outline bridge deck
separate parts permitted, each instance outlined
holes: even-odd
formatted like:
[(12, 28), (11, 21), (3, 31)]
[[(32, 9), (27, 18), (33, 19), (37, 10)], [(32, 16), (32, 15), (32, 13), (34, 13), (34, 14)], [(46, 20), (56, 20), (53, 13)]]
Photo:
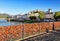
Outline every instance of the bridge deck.
[(60, 30), (55, 30), (57, 31), (51, 31), (48, 33), (38, 35), (28, 38), (26, 38), (22, 40), (15, 40), (18, 41), (60, 41)]

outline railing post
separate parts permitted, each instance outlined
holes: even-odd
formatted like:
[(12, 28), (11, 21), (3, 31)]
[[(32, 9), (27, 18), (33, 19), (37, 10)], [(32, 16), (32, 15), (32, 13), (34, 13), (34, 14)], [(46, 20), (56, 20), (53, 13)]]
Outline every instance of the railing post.
[(24, 24), (22, 24), (22, 39), (24, 39)]
[(55, 30), (54, 26), (54, 22), (53, 20), (53, 25), (52, 30)]
[(40, 23), (38, 23), (39, 28), (38, 32), (40, 35)]
[(41, 26), (42, 22), (40, 22), (40, 32), (41, 34), (41, 30), (42, 24)]
[(40, 33), (40, 23), (39, 25), (39, 35)]
[(46, 31), (48, 34), (49, 30), (49, 21), (48, 24), (48, 28), (46, 28)]
[(39, 33), (41, 33), (41, 23), (40, 21), (39, 31), (40, 29)]

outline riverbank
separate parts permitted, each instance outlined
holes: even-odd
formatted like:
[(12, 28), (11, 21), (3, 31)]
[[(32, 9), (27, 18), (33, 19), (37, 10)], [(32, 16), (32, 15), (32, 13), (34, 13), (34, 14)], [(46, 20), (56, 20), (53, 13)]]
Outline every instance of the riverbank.
[(28, 23), (37, 23), (41, 21), (33, 20), (35, 21), (31, 20), (23, 20), (25, 21), (21, 20), (9, 20), (13, 22), (17, 22)]

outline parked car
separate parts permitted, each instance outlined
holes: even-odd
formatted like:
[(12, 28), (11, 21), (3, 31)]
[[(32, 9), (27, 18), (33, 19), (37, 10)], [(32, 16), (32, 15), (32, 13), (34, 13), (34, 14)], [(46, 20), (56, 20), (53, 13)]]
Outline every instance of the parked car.
[(44, 17), (43, 22), (53, 22), (55, 20), (53, 19), (49, 18), (45, 18)]

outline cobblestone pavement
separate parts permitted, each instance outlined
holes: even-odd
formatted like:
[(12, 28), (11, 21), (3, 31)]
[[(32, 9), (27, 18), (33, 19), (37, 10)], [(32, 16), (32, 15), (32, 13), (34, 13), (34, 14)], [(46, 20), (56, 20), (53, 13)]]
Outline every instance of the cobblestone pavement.
[(32, 38), (29, 38), (22, 41), (60, 41), (60, 30), (56, 30), (58, 31), (55, 31), (48, 33), (44, 35), (40, 35)]

